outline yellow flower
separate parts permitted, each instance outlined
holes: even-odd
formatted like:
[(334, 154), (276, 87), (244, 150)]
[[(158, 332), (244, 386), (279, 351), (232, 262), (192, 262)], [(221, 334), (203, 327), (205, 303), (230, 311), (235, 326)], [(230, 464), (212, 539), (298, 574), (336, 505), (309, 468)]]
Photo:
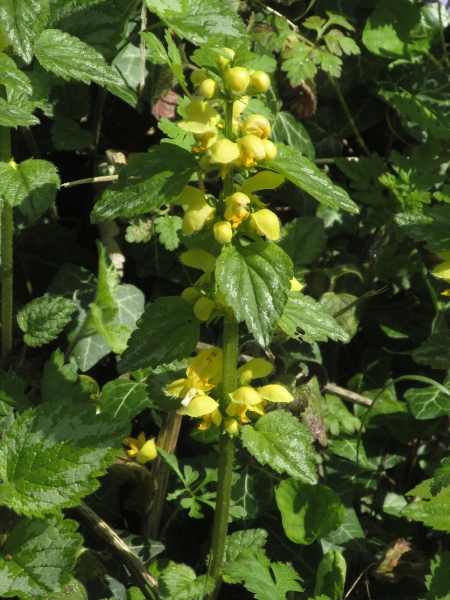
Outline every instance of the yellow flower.
[(237, 93), (241, 93), (245, 91), (249, 84), (250, 80), (250, 75), (246, 68), (240, 67), (231, 67), (226, 73), (226, 79), (232, 91)]
[(225, 199), (225, 201), (227, 208), (224, 214), (224, 218), (231, 223), (233, 228), (237, 228), (243, 221), (249, 217), (250, 213), (246, 208), (250, 203), (250, 198), (241, 192), (236, 192), (229, 197)]
[(237, 121), (240, 117), (240, 115), (244, 112), (248, 105), (249, 101), (249, 97), (247, 96), (243, 96), (233, 102), (233, 119)]
[(271, 211), (265, 208), (256, 212), (251, 215), (251, 224), (256, 230), (259, 235), (265, 235), (269, 239), (275, 241), (279, 239), (280, 233), (280, 229), (278, 217)]
[[(443, 279), (448, 283), (450, 283), (450, 250), (445, 252), (437, 253), (438, 257), (445, 261), (436, 266), (431, 272), (437, 277)], [(445, 296), (450, 296), (450, 290), (448, 289), (440, 293)]]
[(200, 85), (203, 81), (207, 79), (208, 76), (206, 71), (203, 69), (197, 69), (192, 72), (190, 77), (191, 81), (194, 85)]
[(147, 441), (144, 432), (140, 432), (137, 439), (133, 438), (126, 438), (125, 443), (132, 449), (128, 450), (129, 457), (137, 457), (137, 459), (140, 464), (144, 464), (149, 461), (155, 459), (157, 455), (155, 440), (151, 439)]
[(216, 82), (212, 79), (206, 79), (199, 85), (199, 93), (203, 98), (208, 99), (212, 99), (217, 92), (218, 87)]
[(229, 221), (220, 221), (214, 224), (213, 229), (214, 236), (217, 242), (221, 244), (227, 244), (231, 242), (233, 233), (232, 234), (232, 229), (231, 225)]
[(210, 106), (210, 104), (202, 100), (195, 100), (188, 104), (185, 109), (187, 117), (184, 121), (178, 123), (179, 127), (194, 134), (202, 135), (208, 133), (217, 133), (217, 126), (220, 121), (220, 114)]
[(244, 385), (249, 383), (253, 379), (259, 378), (266, 377), (271, 373), (273, 369), (273, 365), (269, 362), (263, 359), (258, 358), (254, 358), (249, 361), (243, 365), (238, 369), (237, 374), (239, 381)]
[(270, 137), (271, 131), (271, 127), (269, 122), (267, 118), (262, 115), (254, 114), (248, 117), (245, 121), (242, 126), (242, 135), (251, 135), (249, 134), (255, 135), (261, 139), (264, 139)]
[(215, 208), (211, 206), (203, 199), (200, 201), (192, 202), (190, 205), (183, 218), (182, 225), (182, 232), (189, 235), (202, 229), (206, 222), (214, 217)]
[(221, 140), (217, 141), (210, 147), (209, 152), (212, 160), (217, 163), (224, 164), (230, 163), (239, 157), (240, 152), (238, 145), (230, 140), (226, 139)]
[(204, 273), (195, 284), (200, 286), (210, 281), (211, 280), (211, 276), (215, 269), (216, 257), (201, 248), (192, 248), (183, 253), (180, 258), (182, 263), (190, 267), (201, 270)]
[(265, 170), (267, 171), (261, 171), (255, 175), (245, 180), (242, 185), (242, 190), (246, 195), (250, 197), (252, 203), (261, 208), (267, 206), (252, 193), (263, 190), (271, 190), (276, 188), (285, 181), (284, 175)]
[(228, 56), (226, 57), (221, 54), (217, 53), (216, 55), (217, 61), (219, 66), (222, 70), (226, 68), (230, 61), (234, 59), (235, 53), (233, 50), (227, 47), (225, 47), (220, 50)]
[(261, 93), (266, 91), (270, 85), (270, 79), (266, 72), (260, 71), (256, 71), (251, 74), (251, 82), (250, 80), (251, 85), (256, 92)]
[(194, 306), (194, 314), (200, 322), (204, 322), (208, 320), (212, 312), (216, 307), (215, 303), (210, 299), (203, 296), (197, 300)]
[(267, 162), (274, 160), (277, 154), (277, 148), (270, 140), (264, 139), (260, 141), (262, 141), (264, 147), (265, 157), (264, 155), (264, 160), (269, 161)]
[(290, 291), (299, 292), (304, 288), (304, 285), (299, 282), (294, 276), (290, 281), (291, 285)]
[(258, 160), (264, 160), (266, 156), (266, 151), (263, 142), (265, 141), (254, 135), (250, 134), (237, 140), (237, 144), (239, 147), (240, 152), (239, 157), (234, 163), (238, 166), (244, 165), (246, 167), (256, 166)]

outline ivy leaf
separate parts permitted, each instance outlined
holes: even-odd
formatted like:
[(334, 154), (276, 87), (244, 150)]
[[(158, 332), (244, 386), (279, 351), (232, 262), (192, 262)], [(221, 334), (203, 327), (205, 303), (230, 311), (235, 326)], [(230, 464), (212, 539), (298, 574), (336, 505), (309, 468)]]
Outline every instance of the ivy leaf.
[(147, 154), (138, 155), (135, 160), (120, 171), (118, 182), (113, 184), (106, 190), (101, 199), (94, 207), (91, 221), (96, 222), (113, 219), (118, 216), (125, 217), (130, 217), (137, 214), (142, 214), (166, 204), (178, 196), (189, 181), (193, 173), (197, 171), (197, 162), (194, 156), (186, 150), (172, 144), (163, 144), (151, 148)]
[(359, 209), (343, 189), (333, 184), (323, 171), (321, 171), (295, 147), (288, 147), (279, 143), (277, 145), (277, 156), (273, 161), (266, 163), (261, 163), (261, 166), (279, 173), (283, 175), (295, 185), (308, 193), (321, 203), (336, 210), (343, 209), (355, 214), (359, 214)]
[(24, 102), (19, 107), (17, 104), (8, 102), (2, 98), (0, 98), (0, 125), (3, 126), (16, 128), (19, 126), (31, 126), (39, 123), (39, 119), (32, 114), (32, 113), (35, 108), (35, 104), (30, 102)]
[(308, 132), (301, 122), (292, 115), (285, 111), (277, 112), (272, 128), (272, 133), (271, 137), (273, 142), (281, 142), (286, 145), (296, 147), (311, 160), (314, 160), (315, 156), (314, 146)]
[(281, 482), (275, 489), (276, 501), (282, 517), (283, 528), (287, 537), (296, 544), (309, 545), (316, 540), (326, 536), (342, 524), (345, 518), (345, 509), (341, 501), (332, 489), (322, 484), (311, 485), (290, 479)]
[(0, 473), (3, 483), (0, 487), (0, 503), (28, 516), (42, 516), (46, 514), (59, 512), (62, 508), (76, 506), (82, 497), (95, 491), (99, 485), (97, 478), (103, 475), (113, 460), (115, 451), (129, 432), (128, 422), (121, 421), (105, 414), (97, 415), (94, 406), (73, 405), (69, 403), (51, 403), (38, 406), (23, 413), (11, 426), (0, 443)]
[(318, 481), (315, 469), (314, 451), (312, 445), (313, 439), (307, 428), (292, 415), (281, 410), (276, 410), (261, 417), (254, 426), (246, 425), (242, 428), (242, 442), (249, 452), (263, 465), (268, 464), (278, 473), (286, 472), (292, 477), (307, 483), (314, 484)]
[(120, 379), (116, 379), (107, 383), (102, 389), (101, 404), (102, 411), (110, 414), (117, 418), (121, 418), (130, 421), (143, 410), (151, 404), (149, 397), (147, 393), (145, 384), (135, 381)]
[(106, 309), (101, 309), (94, 302), (90, 306), (90, 317), (89, 322), (93, 324), (97, 333), (101, 335), (114, 353), (121, 354), (127, 346), (127, 342), (130, 336), (130, 329), (125, 325), (117, 323), (111, 323), (110, 313), (109, 315)]
[(18, 206), (23, 214), (34, 221), (53, 203), (60, 185), (60, 181), (55, 166), (51, 163), (44, 160), (29, 159), (15, 166), (5, 162), (0, 164), (0, 193), (11, 206)]
[[(206, 579), (205, 575), (197, 577), (194, 570), (186, 565), (182, 564), (176, 564), (164, 569), (158, 580), (158, 588), (159, 594), (162, 600), (190, 600), (201, 597), (204, 593), (208, 594), (212, 592), (214, 585), (213, 578)], [(206, 581), (206, 590), (205, 587), (205, 579)]]
[(171, 251), (175, 250), (179, 246), (179, 241), (177, 231), (181, 230), (182, 224), (182, 218), (177, 216), (168, 215), (154, 219), (155, 230), (159, 235), (159, 242), (165, 246), (166, 250)]
[(17, 315), (17, 320), (20, 328), (24, 333), (24, 342), (31, 347), (39, 347), (55, 339), (66, 325), (70, 322), (71, 316), (76, 309), (76, 305), (74, 301), (60, 296), (52, 296), (46, 293), (44, 296), (35, 299), (26, 305)]
[(45, 362), (41, 386), (41, 398), (42, 402), (63, 402), (67, 400), (71, 400), (75, 403), (80, 402), (88, 402), (91, 393), (83, 387), (77, 372), (77, 366), (74, 360), (65, 365), (65, 355), (58, 349), (51, 354), (49, 361)]
[(4, 34), (16, 53), (27, 63), (30, 63), (33, 57), (33, 53), (34, 43), (46, 25), (49, 17), (49, 0), (3, 0), (0, 4), (0, 20)]
[(261, 241), (253, 243), (247, 246), (230, 246), (223, 249), (216, 263), (216, 280), (228, 303), (233, 309), (238, 322), (245, 321), (249, 330), (261, 346), (268, 346), (272, 335), (282, 314), (287, 301), (290, 280), (293, 276), (291, 260), (281, 248), (273, 244)]
[(217, 0), (208, 0), (208, 3), (201, 0), (189, 0), (188, 5), (184, 14), (165, 15), (164, 19), (168, 27), (173, 30), (182, 38), (188, 40), (196, 45), (200, 45), (207, 44), (210, 37), (219, 35), (231, 38), (237, 38), (241, 40), (248, 38), (243, 22), (236, 12), (232, 11), (228, 6), (221, 3)]
[(450, 364), (450, 330), (445, 330), (434, 333), (413, 352), (413, 360), (418, 363), (428, 365), (435, 369), (448, 369), (448, 365)]
[(348, 342), (350, 338), (348, 334), (336, 321), (333, 317), (323, 310), (321, 306), (310, 296), (306, 296), (298, 292), (291, 291), (283, 314), (278, 323), (281, 329), (291, 337), (295, 339), (301, 339), (309, 343), (316, 341), (327, 341), (328, 338), (338, 341)]
[(18, 524), (8, 536), (7, 540), (0, 553), (0, 594), (2, 598), (9, 598), (18, 596), (24, 600), (48, 599), (52, 593), (57, 592), (72, 579), (70, 574), (75, 564), (76, 558), (83, 541), (82, 536), (75, 532), (79, 524), (72, 520), (65, 519), (59, 514), (43, 519), (33, 518), (24, 520)]
[(126, 349), (118, 366), (120, 372), (132, 371), (142, 368), (150, 367), (155, 368), (163, 364), (168, 364), (175, 360), (180, 360), (188, 356), (194, 351), (199, 339), (199, 324), (189, 304), (179, 297), (160, 297), (152, 304), (148, 305), (142, 316), (137, 323), (137, 328), (131, 335)]
[(413, 416), (419, 420), (432, 419), (450, 414), (450, 382), (446, 382), (445, 386), (449, 391), (449, 395), (445, 394), (435, 386), (430, 386), (422, 388), (410, 388), (404, 393), (404, 397)]
[[(27, 95), (31, 95), (33, 88), (26, 74), (16, 67), (16, 63), (8, 55), (1, 51), (0, 56), (0, 84), (4, 85), (8, 92), (8, 88), (23, 93)], [(0, 16), (2, 10), (0, 4)]]
[(50, 29), (43, 31), (36, 43), (35, 54), (39, 62), (45, 69), (66, 80), (73, 79), (87, 83), (94, 82), (100, 85), (123, 85), (122, 79), (106, 62), (103, 56), (93, 48), (82, 41), (78, 38), (56, 29)]

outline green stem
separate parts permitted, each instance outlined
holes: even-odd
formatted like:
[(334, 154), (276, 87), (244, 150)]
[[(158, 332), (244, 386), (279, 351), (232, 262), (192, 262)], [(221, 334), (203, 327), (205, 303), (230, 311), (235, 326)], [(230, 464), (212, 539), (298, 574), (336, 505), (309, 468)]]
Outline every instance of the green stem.
[[(12, 340), (12, 319), (13, 297), (13, 207), (3, 199), (3, 206), (1, 212), (1, 269), (2, 283), (1, 298), (2, 302), (1, 313), (2, 341), (2, 366), (4, 370), (8, 369), (11, 362)], [(7, 162), (11, 159), (10, 127), (0, 127), (0, 161)]]
[(349, 123), (361, 147), (366, 155), (370, 158), (371, 154), (364, 141), (359, 131), (353, 118), (346, 102), (340, 90), (339, 86), (333, 77), (328, 73), (328, 77), (330, 82), (334, 89), (343, 108), (346, 115)]
[[(230, 505), (233, 469), (234, 437), (226, 433), (222, 422), (220, 436), (218, 474), (218, 484), (212, 536), (211, 549), (212, 558), (210, 570), (210, 575), (214, 581), (215, 587), (208, 600), (216, 598), (220, 588), (221, 580), (221, 565), (224, 556), (227, 534), (229, 510)], [(224, 322), (222, 393), (220, 402), (222, 413), (230, 401), (228, 395), (236, 389), (238, 346), (238, 322)]]

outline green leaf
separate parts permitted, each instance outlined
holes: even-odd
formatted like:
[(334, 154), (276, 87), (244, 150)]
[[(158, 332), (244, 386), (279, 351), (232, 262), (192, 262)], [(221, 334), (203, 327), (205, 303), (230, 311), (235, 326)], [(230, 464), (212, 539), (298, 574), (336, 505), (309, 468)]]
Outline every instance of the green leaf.
[(172, 144), (165, 144), (152, 147), (147, 154), (140, 155), (120, 171), (118, 182), (113, 184), (106, 190), (101, 199), (94, 207), (91, 221), (96, 222), (110, 220), (118, 216), (127, 217), (148, 212), (165, 204), (178, 197), (185, 186), (198, 168), (196, 159), (190, 152)]
[(103, 475), (114, 458), (114, 453), (129, 431), (129, 424), (106, 415), (97, 415), (94, 406), (72, 405), (68, 402), (45, 404), (25, 412), (12, 424), (0, 443), (0, 475), (4, 482), (0, 487), (0, 503), (28, 516), (42, 516), (47, 513), (55, 513), (66, 507), (76, 506), (82, 497), (95, 491), (99, 485), (97, 478)]
[(109, 309), (100, 309), (94, 302), (90, 306), (90, 318), (89, 322), (92, 323), (95, 328), (96, 332), (102, 336), (112, 351), (117, 354), (121, 354), (126, 349), (128, 340), (131, 332), (129, 328), (125, 325), (115, 323), (111, 323), (111, 319)]
[(324, 555), (318, 566), (316, 578), (316, 584), (314, 594), (316, 597), (320, 594), (324, 594), (330, 598), (342, 598), (344, 595), (344, 589), (347, 569), (347, 565), (345, 560), (341, 553), (337, 550), (332, 550)]
[(228, 563), (240, 560), (242, 554), (240, 549), (246, 548), (256, 552), (263, 552), (267, 539), (267, 532), (263, 529), (249, 529), (237, 531), (227, 536), (227, 540), (225, 552), (224, 562)]
[(299, 402), (304, 409), (301, 415), (302, 422), (304, 423), (312, 435), (315, 441), (319, 442), (322, 447), (327, 447), (328, 443), (325, 431), (324, 412), (321, 400), (320, 390), (317, 378), (318, 377), (314, 376), (298, 389)]
[(223, 570), (225, 574), (233, 580), (242, 580), (245, 588), (252, 593), (257, 600), (285, 600), (287, 592), (292, 591), (300, 592), (304, 591), (298, 583), (301, 579), (295, 570), (291, 567), (285, 564), (279, 563), (272, 563), (260, 552), (252, 552), (252, 550), (246, 548), (242, 548), (241, 556), (239, 561), (233, 562)]
[(180, 360), (188, 356), (194, 351), (199, 339), (199, 324), (189, 304), (179, 297), (160, 297), (152, 304), (148, 305), (142, 316), (138, 321), (137, 328), (131, 335), (126, 349), (118, 366), (120, 372), (132, 371), (142, 368), (150, 367), (155, 368), (163, 364), (168, 364), (175, 360)]
[(309, 343), (316, 341), (327, 341), (328, 338), (338, 341), (348, 342), (350, 339), (347, 332), (339, 325), (333, 317), (323, 310), (319, 304), (310, 296), (305, 296), (300, 292), (289, 292), (288, 301), (282, 316), (278, 323), (281, 329), (291, 337), (296, 339), (300, 339)]
[(0, 193), (11, 206), (18, 206), (23, 214), (33, 220), (37, 219), (54, 201), (60, 185), (60, 181), (55, 166), (51, 163), (44, 160), (29, 159), (15, 166), (8, 163), (0, 163)]
[(417, 241), (425, 241), (425, 248), (431, 252), (444, 252), (450, 249), (450, 205), (437, 205), (430, 207), (424, 206), (422, 214), (398, 215), (396, 221), (408, 235)]
[(41, 386), (41, 398), (42, 402), (63, 402), (69, 400), (75, 402), (85, 402), (89, 401), (90, 393), (83, 386), (80, 381), (77, 371), (77, 366), (74, 360), (67, 364), (64, 364), (65, 360), (64, 354), (58, 349), (51, 354), (49, 361), (45, 362)]
[(274, 488), (277, 504), (281, 514), (283, 526), (286, 536), (295, 543), (305, 545), (311, 544), (316, 540), (326, 536), (341, 525), (345, 518), (345, 509), (340, 499), (331, 488), (321, 484), (311, 485), (292, 479), (286, 479)]
[(211, 37), (220, 35), (229, 38), (238, 38), (243, 41), (248, 37), (243, 22), (236, 12), (232, 11), (228, 6), (221, 3), (217, 0), (208, 0), (208, 3), (201, 0), (189, 0), (184, 14), (165, 15), (164, 19), (167, 26), (175, 31), (180, 37), (188, 40), (196, 45), (200, 45), (208, 43)]
[(281, 142), (287, 146), (295, 146), (313, 162), (315, 155), (314, 146), (308, 132), (301, 122), (288, 112), (282, 111), (277, 113), (273, 124), (271, 137), (273, 142)]
[(342, 524), (336, 529), (328, 534), (321, 542), (323, 548), (325, 543), (330, 545), (332, 548), (338, 546), (353, 552), (362, 553), (366, 551), (365, 535), (358, 518), (357, 514), (353, 508), (345, 508), (345, 518)]
[(182, 15), (185, 15), (188, 4), (188, 0), (145, 0), (145, 4), (149, 10), (156, 13), (163, 20), (169, 17), (175, 13)]
[(27, 386), (26, 382), (21, 378), (10, 368), (9, 368), (7, 372), (0, 370), (0, 411), (4, 413), (4, 407), (1, 406), (3, 402), (10, 407), (21, 412), (31, 407), (31, 404), (25, 393)]
[(121, 418), (130, 421), (143, 410), (151, 404), (147, 393), (145, 384), (135, 381), (120, 379), (116, 379), (107, 383), (102, 389), (101, 404), (102, 411), (111, 414), (116, 418)]
[[(7, 92), (9, 88), (21, 92), (28, 95), (31, 95), (33, 88), (26, 74), (17, 68), (16, 63), (8, 56), (2, 52), (0, 54), (0, 84), (5, 85)], [(0, 15), (1, 13), (1, 3), (0, 5)]]
[(440, 467), (435, 471), (432, 482), (430, 488), (432, 495), (434, 496), (440, 492), (444, 488), (450, 486), (450, 457), (443, 460)]
[(162, 143), (173, 143), (188, 151), (192, 149), (195, 139), (192, 133), (185, 131), (178, 126), (178, 124), (166, 118), (162, 118), (158, 123), (158, 128), (169, 137), (161, 140)]
[(117, 304), (115, 298), (118, 282), (117, 272), (106, 250), (105, 246), (96, 239), (96, 243), (99, 257), (98, 267), (97, 286), (94, 302), (98, 307), (107, 309), (111, 307), (115, 309), (117, 308)]
[(292, 264), (290, 259), (282, 249), (276, 245), (261, 241), (253, 243), (247, 246), (234, 246), (224, 247), (216, 263), (216, 280), (220, 289), (224, 294), (228, 305), (232, 307), (238, 322), (244, 321), (258, 343), (262, 346), (268, 346), (271, 341), (271, 337), (286, 304), (292, 276)]
[(182, 224), (182, 218), (177, 216), (165, 215), (166, 216), (154, 218), (155, 230), (159, 235), (159, 242), (165, 246), (168, 251), (174, 251), (179, 245), (179, 241), (177, 231), (181, 230)]
[[(404, 397), (407, 402), (409, 408), (414, 417), (419, 420), (433, 419), (450, 414), (450, 395), (445, 394), (435, 386), (430, 386), (423, 388), (410, 388), (404, 393)], [(450, 387), (447, 382), (446, 387), (450, 392)]]
[(368, 20), (363, 32), (362, 40), (367, 49), (374, 54), (391, 59), (403, 58), (408, 59), (417, 53), (428, 50), (429, 44), (425, 36), (421, 42), (420, 38), (415, 40), (412, 31), (420, 22), (420, 12), (418, 7), (412, 4), (407, 0), (397, 0), (393, 3), (389, 0), (381, 0)]
[(82, 544), (82, 537), (75, 532), (79, 524), (71, 520), (64, 520), (61, 514), (44, 519), (33, 518), (24, 520), (13, 529), (0, 553), (0, 594), (2, 598), (9, 598), (18, 596), (23, 600), (50, 599), (50, 594), (60, 591), (71, 579), (70, 573), (74, 566), (78, 552)]
[(418, 363), (428, 365), (436, 369), (448, 369), (450, 362), (450, 330), (445, 330), (435, 333), (434, 333), (413, 352), (413, 360)]
[(30, 63), (33, 57), (33, 53), (34, 43), (46, 25), (49, 17), (49, 4), (48, 0), (0, 0), (0, 20), (3, 32), (16, 53), (27, 63)]
[(83, 585), (77, 579), (71, 578), (69, 582), (63, 586), (60, 592), (55, 593), (48, 597), (48, 600), (88, 600), (88, 596), (86, 591)]
[(93, 142), (93, 134), (88, 130), (82, 129), (79, 123), (72, 119), (64, 117), (57, 117), (52, 125), (51, 130), (52, 139), (56, 150), (67, 151), (79, 151), (89, 148)]
[[(323, 310), (332, 316), (338, 313), (355, 302), (359, 298), (350, 294), (345, 293), (337, 294), (333, 292), (326, 292), (320, 299), (319, 303)], [(358, 320), (356, 317), (356, 305), (344, 311), (341, 315), (334, 317), (336, 321), (348, 335), (349, 339), (353, 337), (357, 332), (358, 324)]]
[(71, 316), (76, 309), (76, 305), (74, 301), (60, 296), (52, 296), (46, 293), (45, 295), (30, 302), (18, 313), (17, 318), (20, 329), (24, 332), (24, 341), (28, 346), (35, 347), (39, 347), (55, 339), (66, 325), (70, 322)]
[(325, 248), (327, 238), (325, 234), (325, 228), (323, 220), (312, 216), (306, 216), (293, 219), (286, 224), (282, 229), (279, 245), (289, 256), (293, 262), (294, 270), (302, 266), (310, 264), (316, 260), (321, 254)]
[(48, 29), (42, 33), (36, 43), (35, 54), (39, 62), (45, 69), (66, 80), (73, 79), (87, 83), (94, 82), (100, 85), (122, 85), (122, 79), (106, 62), (103, 56), (94, 49), (75, 37), (56, 29)]
[(322, 402), (324, 414), (324, 420), (326, 428), (333, 436), (338, 436), (342, 430), (347, 433), (353, 433), (360, 428), (361, 423), (359, 418), (354, 416), (348, 409), (341, 399), (334, 395), (326, 394)]
[[(146, 381), (148, 397), (151, 398), (152, 405), (160, 410), (169, 411), (178, 410), (181, 406), (181, 398), (168, 396), (164, 392), (165, 387), (170, 383), (179, 379), (186, 377), (186, 371), (190, 360), (186, 359), (181, 361), (175, 361), (167, 365), (162, 365), (148, 373)], [(145, 372), (149, 371), (146, 368)]]
[(308, 193), (321, 203), (336, 210), (343, 209), (355, 214), (359, 214), (359, 209), (343, 189), (333, 184), (323, 171), (320, 171), (309, 159), (302, 155), (301, 151), (297, 148), (284, 146), (283, 144), (277, 143), (277, 156), (273, 161), (266, 163), (261, 163), (261, 166), (279, 173), (283, 175), (295, 185)]
[(438, 113), (424, 103), (420, 101), (414, 96), (408, 92), (405, 91), (401, 93), (396, 92), (389, 94), (388, 98), (395, 106), (401, 117), (407, 117), (416, 123), (430, 135), (440, 139), (447, 139), (450, 135), (450, 127), (445, 116)]
[(305, 80), (313, 79), (317, 72), (317, 68), (312, 59), (311, 60), (312, 47), (302, 42), (294, 41), (289, 46), (283, 53), (283, 61), (281, 67), (282, 71), (286, 71), (292, 87), (300, 86)]
[(32, 113), (35, 108), (35, 104), (30, 102), (23, 102), (21, 106), (19, 106), (14, 103), (10, 103), (0, 97), (0, 125), (3, 126), (16, 128), (19, 126), (31, 126), (39, 123), (39, 119), (32, 114)]
[(313, 484), (317, 483), (317, 475), (315, 469), (314, 451), (312, 445), (313, 439), (306, 427), (302, 424), (291, 414), (280, 410), (276, 410), (261, 417), (254, 426), (246, 425), (242, 428), (242, 441), (245, 448), (263, 465), (268, 464), (278, 473), (287, 473), (292, 477), (303, 482)]
[(215, 584), (212, 578), (208, 578), (205, 585), (206, 575), (197, 577), (193, 569), (183, 564), (177, 564), (169, 567), (163, 571), (158, 580), (158, 588), (159, 594), (162, 600), (192, 600), (201, 596), (205, 593), (210, 594)]
[(425, 585), (428, 591), (425, 596), (425, 600), (447, 600), (450, 596), (450, 581), (448, 575), (450, 571), (450, 552), (446, 551), (442, 551), (437, 553), (431, 563), (431, 574), (425, 576)]
[(444, 531), (450, 534), (450, 486), (448, 486), (430, 500), (422, 500), (411, 503), (402, 510), (402, 515), (407, 517), (413, 520), (422, 522), (427, 526), (440, 531)]

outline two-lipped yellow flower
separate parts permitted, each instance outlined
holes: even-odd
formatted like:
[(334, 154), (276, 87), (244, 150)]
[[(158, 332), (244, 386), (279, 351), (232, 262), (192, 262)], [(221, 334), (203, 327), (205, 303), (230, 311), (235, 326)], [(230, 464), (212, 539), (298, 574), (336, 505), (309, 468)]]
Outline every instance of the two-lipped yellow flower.
[(150, 461), (155, 459), (157, 455), (156, 445), (154, 439), (146, 440), (144, 432), (141, 432), (137, 438), (126, 438), (125, 443), (131, 448), (128, 451), (128, 455), (134, 458), (135, 456), (140, 464), (144, 464)]

